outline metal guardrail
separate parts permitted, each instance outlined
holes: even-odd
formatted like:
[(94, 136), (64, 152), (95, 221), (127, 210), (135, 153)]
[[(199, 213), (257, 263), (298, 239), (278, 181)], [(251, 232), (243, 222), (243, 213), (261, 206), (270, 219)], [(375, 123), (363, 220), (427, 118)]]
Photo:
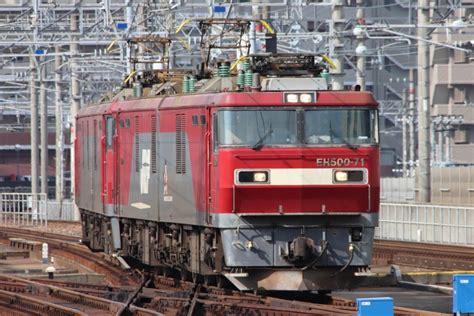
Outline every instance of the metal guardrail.
[(75, 221), (75, 207), (73, 201), (65, 201), (59, 202), (52, 200), (47, 200), (46, 194), (18, 193), (0, 193), (0, 225), (27, 226), (47, 226), (49, 220)]
[(47, 208), (46, 206), (47, 198), (46, 194), (16, 193), (0, 193), (0, 224), (5, 225), (27, 225), (29, 226), (34, 225), (47, 226), (47, 216), (46, 212)]
[(459, 245), (474, 245), (474, 207), (454, 206), (423, 204), (385, 203), (381, 203), (379, 222), (379, 226), (376, 230), (376, 238), (419, 242), (436, 243)]

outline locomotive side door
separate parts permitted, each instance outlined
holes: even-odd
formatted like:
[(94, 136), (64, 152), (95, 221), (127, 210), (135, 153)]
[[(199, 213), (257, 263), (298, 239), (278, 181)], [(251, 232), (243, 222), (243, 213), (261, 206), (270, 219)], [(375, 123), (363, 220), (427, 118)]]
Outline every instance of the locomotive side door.
[(118, 214), (119, 191), (117, 186), (118, 176), (117, 171), (118, 163), (117, 165), (118, 158), (117, 143), (116, 120), (114, 116), (105, 116), (105, 135), (103, 143), (104, 152), (103, 167), (103, 180), (104, 212), (105, 216), (114, 216)]
[(212, 123), (208, 125), (207, 142), (208, 146), (207, 165), (207, 176), (206, 174), (207, 182), (207, 197), (206, 219), (210, 225), (211, 213), (216, 212), (217, 194), (217, 188), (218, 159), (218, 152), (217, 131), (218, 125), (217, 115), (217, 111), (213, 113), (208, 108), (208, 121)]

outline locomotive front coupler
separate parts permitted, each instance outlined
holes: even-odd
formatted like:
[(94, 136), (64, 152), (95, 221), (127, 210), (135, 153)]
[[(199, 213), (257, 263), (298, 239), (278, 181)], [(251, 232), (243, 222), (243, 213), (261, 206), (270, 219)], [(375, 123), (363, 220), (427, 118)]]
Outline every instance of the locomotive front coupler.
[(291, 263), (296, 264), (302, 264), (306, 263), (310, 261), (317, 256), (318, 252), (313, 239), (301, 235), (295, 238), (289, 243), (288, 248), (288, 254), (283, 255), (284, 258)]

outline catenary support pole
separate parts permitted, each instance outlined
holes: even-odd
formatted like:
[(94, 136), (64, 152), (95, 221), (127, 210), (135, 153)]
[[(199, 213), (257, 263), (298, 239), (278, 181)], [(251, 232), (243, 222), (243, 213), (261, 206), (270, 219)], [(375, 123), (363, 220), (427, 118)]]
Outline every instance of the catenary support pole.
[(56, 120), (55, 129), (55, 175), (56, 173), (55, 182), (55, 197), (57, 202), (61, 203), (63, 199), (63, 130), (63, 125), (62, 102), (61, 98), (62, 92), (61, 82), (62, 78), (61, 61), (61, 46), (56, 46), (55, 51), (56, 54), (55, 59), (55, 116)]
[[(71, 59), (70, 61), (71, 83), (71, 102), (72, 100), (71, 109), (72, 130), (71, 133), (71, 184), (72, 194), (75, 200), (74, 191), (75, 180), (74, 163), (75, 160), (74, 155), (74, 141), (76, 137), (77, 127), (75, 118), (80, 108), (81, 104), (81, 98), (79, 82), (77, 65), (76, 61), (78, 56), (79, 50), (79, 46), (77, 42), (78, 38), (77, 36), (73, 36), (75, 41), (70, 46)], [(78, 32), (79, 28), (79, 15), (76, 13), (71, 15), (71, 32)], [(74, 217), (75, 221), (80, 219), (79, 211), (76, 206)]]
[(416, 159), (415, 154), (415, 119), (416, 115), (415, 100), (415, 95), (414, 70), (410, 68), (409, 73), (409, 88), (408, 92), (409, 96), (409, 115), (410, 113), (409, 120), (409, 158), (410, 172), (409, 176), (412, 177), (414, 176), (415, 164)]
[[(427, 42), (418, 40), (418, 45), (418, 156), (419, 162), (417, 172), (417, 187), (418, 191), (417, 198), (418, 202), (430, 202), (431, 198), (431, 170), (430, 155), (431, 151), (430, 136), (430, 113), (429, 90), (430, 75), (429, 56), (429, 45)], [(430, 0), (418, 0), (418, 25), (427, 25), (429, 22), (429, 16), (430, 12), (429, 7)], [(421, 27), (418, 30), (418, 38), (427, 39), (429, 29)]]
[(36, 63), (36, 59), (33, 54), (30, 58), (30, 92), (31, 126), (30, 130), (31, 138), (30, 136), (31, 144), (31, 186), (33, 195), (38, 193), (38, 167), (39, 163), (38, 138), (38, 117), (37, 94), (36, 78), (37, 74)]
[(330, 33), (330, 38), (329, 42), (330, 48), (330, 56), (336, 66), (335, 69), (331, 69), (331, 81), (333, 90), (344, 90), (344, 75), (343, 71), (344, 55), (343, 50), (344, 46), (343, 41), (343, 33), (345, 22), (343, 15), (343, 10), (344, 0), (332, 0), (332, 9)]
[(42, 64), (39, 66), (40, 76), (39, 75), (40, 83), (40, 95), (39, 99), (40, 105), (40, 142), (41, 152), (40, 150), (41, 158), (40, 176), (41, 180), (41, 193), (46, 194), (48, 193), (48, 175), (47, 171), (48, 161), (48, 128), (47, 123), (48, 119), (47, 100), (46, 73), (46, 61), (43, 57), (40, 60)]
[(402, 165), (403, 177), (407, 177), (408, 164), (407, 162), (408, 160), (407, 132), (407, 118), (408, 114), (407, 93), (407, 89), (405, 89), (404, 88), (402, 98), (403, 96), (402, 103), (402, 115), (401, 119), (402, 129)]
[[(127, 5), (125, 12), (126, 12), (126, 20), (129, 30), (131, 29), (134, 19), (133, 0), (128, 0)], [(129, 74), (133, 71), (132, 67), (131, 58), (131, 49), (133, 48), (126, 46), (127, 66), (127, 74)]]
[[(360, 86), (362, 91), (366, 91), (366, 57), (362, 54), (357, 55), (357, 72), (356, 83)], [(364, 13), (364, 0), (357, 0), (356, 5), (357, 5), (356, 18), (358, 23), (364, 23), (365, 14)], [(365, 33), (363, 32), (357, 36), (357, 46), (365, 46)]]
[[(256, 23), (251, 21), (250, 26), (249, 35), (250, 47), (249, 54), (254, 54), (258, 52), (257, 48), (256, 27)], [(252, 17), (255, 19), (260, 19), (259, 2), (258, 0), (252, 0)]]

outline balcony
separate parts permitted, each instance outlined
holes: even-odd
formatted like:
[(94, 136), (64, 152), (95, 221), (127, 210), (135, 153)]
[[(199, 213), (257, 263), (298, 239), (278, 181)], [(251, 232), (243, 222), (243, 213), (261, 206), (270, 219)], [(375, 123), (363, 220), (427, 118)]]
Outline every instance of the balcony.
[(455, 116), (462, 115), (464, 118), (464, 124), (474, 124), (474, 105), (469, 106), (463, 105), (456, 105), (450, 106), (447, 104), (438, 104), (433, 107), (433, 109), (431, 114), (432, 116), (441, 115), (457, 115)]
[(472, 84), (472, 75), (474, 72), (474, 64), (464, 63), (462, 64), (438, 64), (433, 66), (431, 76), (433, 84), (436, 85), (442, 84), (446, 85), (450, 85), (463, 84), (468, 85)]

